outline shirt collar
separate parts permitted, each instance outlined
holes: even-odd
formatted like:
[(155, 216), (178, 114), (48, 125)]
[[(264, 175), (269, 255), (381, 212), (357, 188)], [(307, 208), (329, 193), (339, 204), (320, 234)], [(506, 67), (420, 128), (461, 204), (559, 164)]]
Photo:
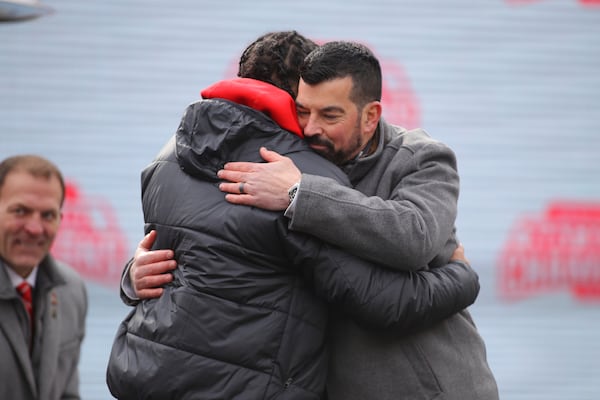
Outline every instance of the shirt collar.
[(26, 281), (30, 284), (32, 288), (34, 288), (38, 271), (38, 266), (35, 266), (31, 272), (25, 280), (19, 275), (11, 268), (4, 264), (4, 268), (5, 268), (11, 281), (13, 286), (16, 288), (21, 282)]

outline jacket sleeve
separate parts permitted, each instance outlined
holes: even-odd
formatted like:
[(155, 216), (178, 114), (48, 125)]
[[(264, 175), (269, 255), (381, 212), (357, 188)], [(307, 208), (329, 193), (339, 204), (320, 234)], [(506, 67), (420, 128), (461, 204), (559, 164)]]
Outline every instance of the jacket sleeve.
[(399, 150), (388, 171), (378, 179), (385, 182), (379, 186), (389, 187), (390, 193), (383, 193), (376, 196), (367, 196), (357, 190), (343, 186), (330, 179), (315, 175), (303, 174), (289, 225), (290, 229), (314, 235), (327, 242), (343, 248), (358, 256), (395, 269), (407, 270), (426, 265), (444, 248), (447, 261), (454, 248), (446, 243), (452, 234), (457, 211), (459, 184), (455, 154), (449, 147), (440, 142), (430, 141), (411, 149)]
[(124, 304), (130, 306), (134, 306), (139, 303), (139, 299), (133, 298), (133, 294), (132, 289), (133, 291), (132, 283), (130, 278), (129, 273), (133, 259), (130, 259), (124, 268), (122, 274), (120, 282), (120, 297)]
[(398, 271), (375, 265), (327, 245), (323, 245), (313, 258), (303, 260), (303, 269), (314, 287), (318, 296), (338, 307), (358, 323), (365, 326), (379, 329), (383, 328), (404, 333), (428, 327), (473, 304), (477, 297), (480, 289), (478, 275), (470, 266), (459, 261), (453, 261), (444, 266), (428, 270), (410, 271)]

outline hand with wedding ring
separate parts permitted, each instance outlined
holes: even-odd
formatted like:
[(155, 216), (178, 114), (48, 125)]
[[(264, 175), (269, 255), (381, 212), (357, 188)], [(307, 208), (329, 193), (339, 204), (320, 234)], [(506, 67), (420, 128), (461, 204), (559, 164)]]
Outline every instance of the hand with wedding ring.
[(281, 155), (262, 146), (259, 153), (266, 163), (238, 162), (229, 162), (217, 174), (218, 178), (224, 180), (219, 185), (220, 190), (227, 193), (225, 197), (229, 203), (253, 206), (264, 209), (278, 211), (285, 210), (289, 204), (288, 189), (301, 180), (301, 173), (290, 158)]

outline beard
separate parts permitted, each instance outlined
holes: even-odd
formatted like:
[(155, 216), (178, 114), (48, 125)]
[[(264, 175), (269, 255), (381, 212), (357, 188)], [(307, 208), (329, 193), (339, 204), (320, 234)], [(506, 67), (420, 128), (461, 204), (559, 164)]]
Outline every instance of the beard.
[(352, 133), (352, 138), (350, 147), (346, 149), (336, 149), (334, 143), (326, 137), (321, 135), (305, 136), (305, 140), (312, 148), (312, 145), (322, 146), (324, 148), (312, 149), (317, 153), (324, 158), (339, 166), (345, 164), (354, 158), (364, 146), (363, 140), (360, 134), (360, 124), (358, 121)]

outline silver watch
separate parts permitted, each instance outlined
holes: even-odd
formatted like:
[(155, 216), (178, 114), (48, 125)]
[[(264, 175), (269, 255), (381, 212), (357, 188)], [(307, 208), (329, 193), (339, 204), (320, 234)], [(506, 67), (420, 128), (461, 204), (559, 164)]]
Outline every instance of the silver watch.
[(297, 193), (299, 186), (300, 182), (298, 182), (292, 186), (288, 189), (289, 203), (290, 204), (292, 203)]

